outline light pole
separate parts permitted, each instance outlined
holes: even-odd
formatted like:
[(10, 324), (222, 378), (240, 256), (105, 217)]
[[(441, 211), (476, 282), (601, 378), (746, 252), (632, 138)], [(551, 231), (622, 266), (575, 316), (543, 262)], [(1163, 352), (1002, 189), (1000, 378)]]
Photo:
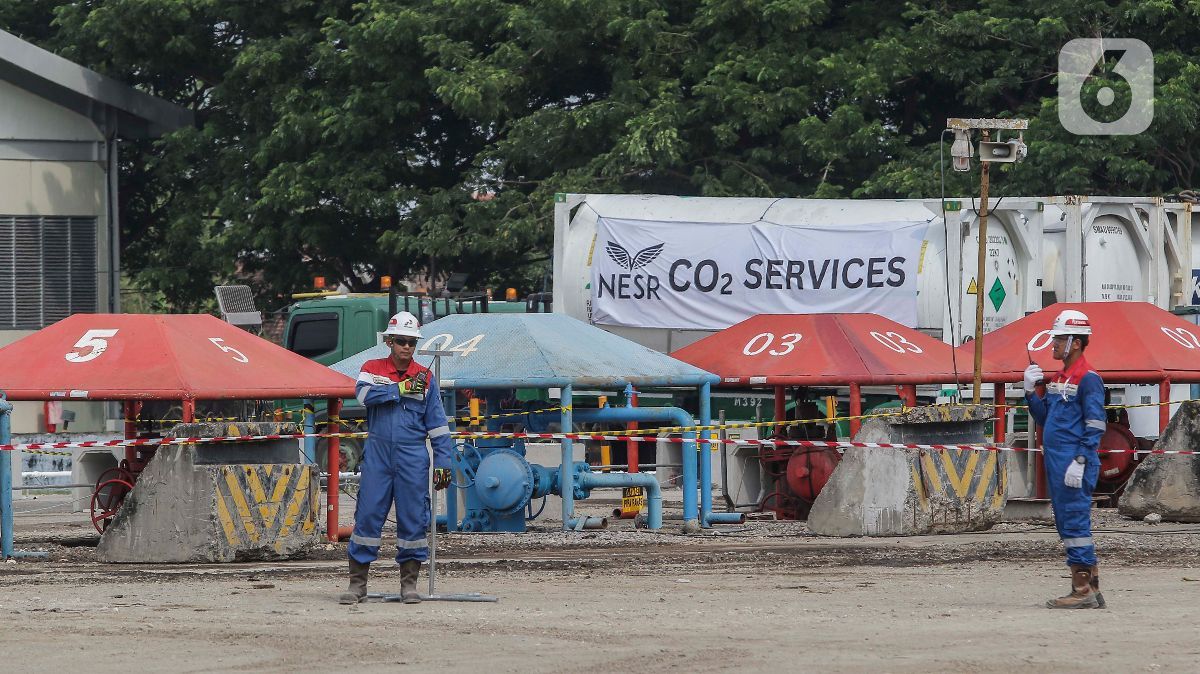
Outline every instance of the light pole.
[[(988, 206), (990, 164), (994, 162), (1015, 163), (1026, 157), (1027, 149), (1022, 135), (1004, 142), (999, 142), (999, 130), (1020, 131), (1028, 129), (1028, 121), (1017, 119), (983, 119), (949, 118), (946, 127), (955, 132), (955, 140), (951, 151), (953, 168), (957, 171), (969, 171), (972, 152), (970, 135), (973, 130), (980, 130), (981, 134), (978, 156), (981, 163), (980, 209), (979, 216), (976, 286), (976, 308), (974, 342), (973, 389), (973, 404), (979, 404), (981, 389), (983, 342), (984, 294), (985, 289)], [(990, 141), (991, 130), (997, 130), (997, 142)]]

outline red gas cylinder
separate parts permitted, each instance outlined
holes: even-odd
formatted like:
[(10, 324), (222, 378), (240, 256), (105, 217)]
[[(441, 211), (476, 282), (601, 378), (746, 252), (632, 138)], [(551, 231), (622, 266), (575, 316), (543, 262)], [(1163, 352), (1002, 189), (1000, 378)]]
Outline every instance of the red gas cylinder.
[(1125, 480), (1136, 466), (1135, 456), (1132, 450), (1136, 449), (1137, 442), (1135, 437), (1126, 426), (1114, 423), (1108, 423), (1105, 433), (1102, 437), (1099, 445), (1100, 469), (1099, 479), (1103, 482), (1120, 484)]
[(840, 461), (841, 454), (831, 448), (802, 448), (792, 455), (788, 461), (786, 472), (787, 485), (793, 493), (801, 499), (812, 504)]

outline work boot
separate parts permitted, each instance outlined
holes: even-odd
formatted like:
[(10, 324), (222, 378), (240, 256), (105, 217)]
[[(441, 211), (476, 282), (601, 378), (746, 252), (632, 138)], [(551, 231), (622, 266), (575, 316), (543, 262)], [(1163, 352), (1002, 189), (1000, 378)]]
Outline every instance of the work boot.
[(349, 560), (350, 580), (348, 590), (340, 595), (339, 599), (339, 603), (344, 604), (356, 604), (360, 602), (365, 601), (367, 592), (367, 583), (370, 563), (360, 563), (352, 558)]
[(419, 560), (407, 560), (401, 564), (401, 592), (402, 602), (408, 604), (420, 603), (422, 601), (420, 596), (416, 589), (416, 585), (421, 564)]
[(1086, 565), (1071, 565), (1072, 577), (1072, 589), (1071, 593), (1057, 599), (1047, 601), (1046, 606), (1052, 609), (1072, 609), (1099, 608), (1097, 592), (1093, 591), (1091, 567)]
[(1097, 599), (1098, 608), (1105, 609), (1106, 605), (1103, 595), (1100, 591), (1100, 586), (1098, 569), (1098, 565), (1093, 565), (1090, 567), (1091, 575), (1091, 587)]

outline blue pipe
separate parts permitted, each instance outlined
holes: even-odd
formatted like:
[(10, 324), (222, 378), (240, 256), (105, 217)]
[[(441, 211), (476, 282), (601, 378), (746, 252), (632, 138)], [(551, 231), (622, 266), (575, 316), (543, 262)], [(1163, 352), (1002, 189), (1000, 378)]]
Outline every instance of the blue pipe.
[[(561, 444), (560, 486), (561, 492), (563, 530), (570, 530), (573, 517), (574, 505), (574, 489), (573, 472), (574, 468), (573, 453), (573, 444), (570, 439), (564, 438)], [(573, 426), (572, 412), (573, 402), (573, 392), (571, 384), (566, 384), (561, 389), (560, 404), (562, 408), (560, 417), (562, 433), (571, 433)]]
[(745, 523), (745, 514), (738, 512), (710, 512), (705, 519), (706, 523), (710, 526), (713, 524), (740, 524)]
[[(13, 536), (12, 487), (11, 458), (9, 452), (0, 451), (0, 562), (12, 556)], [(4, 394), (0, 391), (0, 444), (10, 444), (10, 413), (13, 407)]]
[(584, 472), (579, 477), (579, 483), (584, 489), (611, 488), (642, 487), (646, 490), (647, 498), (648, 529), (660, 529), (662, 525), (662, 501), (661, 488), (657, 480), (654, 476), (642, 473), (602, 473)]
[[(49, 552), (25, 552), (13, 550), (12, 476), (12, 458), (9, 452), (0, 451), (0, 561), (12, 558), (48, 558)], [(0, 391), (0, 444), (10, 444), (11, 438), (10, 413), (14, 406), (8, 401), (4, 392)]]
[[(702, 528), (710, 528), (714, 524), (739, 524), (745, 522), (745, 515), (741, 513), (714, 513), (712, 509), (713, 498), (712, 493), (712, 453), (717, 446), (710, 443), (702, 443), (699, 453), (700, 457), (700, 495), (701, 501), (700, 520)], [(700, 396), (699, 409), (701, 426), (708, 426), (712, 424), (711, 413), (711, 387), (709, 383), (705, 383), (700, 386)], [(701, 438), (710, 439), (715, 435), (711, 430), (701, 431)]]
[[(459, 489), (456, 485), (459, 481), (456, 474), (446, 490), (446, 515), (438, 515), (435, 524), (445, 524), (448, 533), (460, 530), (459, 525), (458, 511)], [(443, 398), (443, 409), (448, 410), (447, 419), (449, 428), (453, 432), (457, 431), (456, 417), (455, 396), (453, 391), (448, 392), (439, 388), (440, 394)], [(453, 474), (455, 468), (452, 461), (451, 469)], [(457, 447), (452, 451), (457, 452)]]
[(566, 528), (572, 530), (583, 530), (602, 529), (607, 527), (608, 523), (607, 518), (603, 517), (584, 516), (584, 517), (572, 520), (568, 522)]
[[(600, 409), (576, 410), (575, 418), (582, 422), (622, 422), (637, 421), (666, 422), (682, 427), (692, 427), (696, 422), (688, 412), (676, 407), (609, 407)], [(685, 530), (698, 528), (697, 487), (697, 455), (694, 430), (683, 433), (682, 458), (682, 491)]]
[[(705, 528), (712, 527), (708, 519), (712, 511), (712, 488), (711, 461), (712, 447), (711, 443), (701, 443), (699, 448), (700, 468), (700, 525)], [(699, 402), (700, 426), (707, 426), (711, 424), (711, 413), (710, 386), (707, 382), (699, 386)], [(709, 440), (713, 434), (710, 430), (701, 431), (701, 437)]]

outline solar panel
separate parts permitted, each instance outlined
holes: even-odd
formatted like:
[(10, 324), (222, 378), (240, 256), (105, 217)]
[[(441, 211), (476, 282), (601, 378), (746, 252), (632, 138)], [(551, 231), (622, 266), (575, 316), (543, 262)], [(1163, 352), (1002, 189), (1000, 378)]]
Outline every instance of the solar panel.
[(262, 326), (262, 314), (255, 309), (252, 292), (249, 286), (243, 285), (222, 285), (214, 288), (222, 317), (228, 322), (239, 327), (256, 326)]

